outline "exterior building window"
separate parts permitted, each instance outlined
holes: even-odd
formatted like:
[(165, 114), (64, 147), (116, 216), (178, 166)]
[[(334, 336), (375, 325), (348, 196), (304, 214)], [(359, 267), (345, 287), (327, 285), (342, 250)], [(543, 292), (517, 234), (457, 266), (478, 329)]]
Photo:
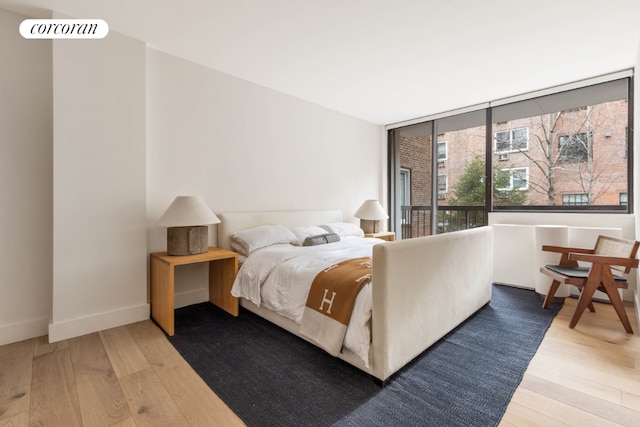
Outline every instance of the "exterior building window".
[(405, 168), (400, 168), (400, 202), (401, 206), (409, 206), (411, 203), (411, 173), (409, 169)]
[(562, 205), (572, 205), (574, 206), (579, 205), (589, 205), (589, 199), (588, 194), (564, 194), (562, 197)]
[(447, 180), (447, 175), (445, 174), (439, 174), (438, 177), (438, 194), (443, 194), (447, 192), (448, 191)]
[(498, 153), (502, 152), (523, 151), (528, 150), (528, 145), (529, 135), (528, 128), (519, 128), (519, 129), (497, 132), (495, 134), (495, 152)]
[(619, 194), (620, 205), (628, 205), (627, 194), (626, 192)]
[(446, 167), (447, 153), (447, 142), (445, 141), (441, 141), (437, 143), (437, 162), (438, 168), (442, 169)]
[(441, 141), (437, 143), (437, 158), (438, 162), (447, 160), (447, 141)]
[(503, 169), (503, 172), (508, 172), (509, 176), (509, 185), (505, 187), (497, 189), (502, 191), (521, 190), (528, 190), (528, 168), (513, 168), (511, 169)]
[(558, 138), (559, 146), (559, 160), (565, 162), (586, 162), (590, 154), (588, 138), (586, 133), (576, 133), (578, 134), (563, 135)]

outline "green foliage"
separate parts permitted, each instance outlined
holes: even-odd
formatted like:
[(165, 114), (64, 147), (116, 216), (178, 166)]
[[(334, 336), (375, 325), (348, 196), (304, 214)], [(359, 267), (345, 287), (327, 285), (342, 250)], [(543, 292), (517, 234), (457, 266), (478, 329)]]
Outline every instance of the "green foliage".
[[(477, 156), (469, 164), (453, 189), (450, 201), (451, 205), (458, 206), (480, 206), (485, 204), (485, 161)], [(522, 205), (526, 202), (526, 193), (517, 189), (507, 190), (498, 190), (510, 186), (511, 177), (509, 171), (494, 170), (493, 187), (494, 205), (503, 205), (507, 206)]]
[(458, 206), (464, 205), (473, 206), (484, 205), (485, 195), (485, 187), (484, 183), (485, 169), (485, 162), (476, 156), (469, 164), (453, 189), (450, 204)]
[(525, 204), (527, 197), (526, 191), (522, 191), (518, 188), (514, 188), (510, 190), (501, 190), (504, 188), (508, 188), (510, 185), (511, 175), (509, 171), (494, 169), (493, 188), (493, 205), (512, 206), (519, 206)]

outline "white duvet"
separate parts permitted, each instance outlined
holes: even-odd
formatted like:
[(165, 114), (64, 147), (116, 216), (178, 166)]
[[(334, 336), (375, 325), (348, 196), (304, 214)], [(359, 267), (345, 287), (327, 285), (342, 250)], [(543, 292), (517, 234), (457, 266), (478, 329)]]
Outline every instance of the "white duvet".
[[(348, 259), (372, 255), (372, 247), (383, 240), (348, 236), (335, 243), (313, 246), (297, 246), (289, 244), (276, 244), (253, 251), (242, 264), (232, 287), (232, 295), (250, 300), (256, 305), (265, 307), (300, 324), (309, 290), (314, 278), (321, 270), (334, 264)], [(371, 305), (371, 284), (367, 284), (361, 291), (355, 303), (354, 310), (347, 329), (343, 347), (357, 354), (368, 367), (369, 359)]]

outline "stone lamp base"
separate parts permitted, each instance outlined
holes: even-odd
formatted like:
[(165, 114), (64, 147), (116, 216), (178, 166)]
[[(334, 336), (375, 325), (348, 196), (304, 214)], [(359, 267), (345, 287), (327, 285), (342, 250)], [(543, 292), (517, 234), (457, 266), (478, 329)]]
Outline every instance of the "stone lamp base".
[(208, 226), (203, 226), (169, 227), (167, 230), (167, 254), (173, 256), (181, 256), (198, 254), (208, 252)]
[(360, 227), (366, 234), (379, 232), (381, 227), (381, 221), (377, 220), (372, 220), (360, 219)]

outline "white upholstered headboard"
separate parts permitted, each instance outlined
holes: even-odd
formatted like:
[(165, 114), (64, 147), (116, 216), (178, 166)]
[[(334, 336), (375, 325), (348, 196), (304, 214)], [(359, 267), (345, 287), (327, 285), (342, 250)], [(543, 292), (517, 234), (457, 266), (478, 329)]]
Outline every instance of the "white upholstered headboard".
[(338, 222), (343, 221), (343, 215), (341, 210), (308, 210), (306, 211), (273, 211), (251, 212), (232, 212), (222, 213), (217, 215), (221, 221), (218, 227), (218, 247), (224, 249), (230, 250), (230, 235), (236, 231), (262, 225), (306, 226), (307, 225), (320, 225), (332, 222)]

